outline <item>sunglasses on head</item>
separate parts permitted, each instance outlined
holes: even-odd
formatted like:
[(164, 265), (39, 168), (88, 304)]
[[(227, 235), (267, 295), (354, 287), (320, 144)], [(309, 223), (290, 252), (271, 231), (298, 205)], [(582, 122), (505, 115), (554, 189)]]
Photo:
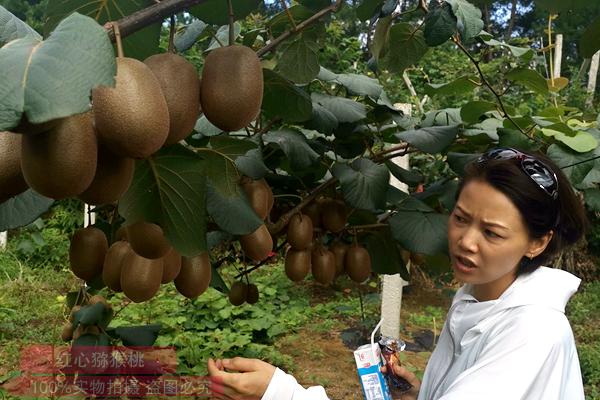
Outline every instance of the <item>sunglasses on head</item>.
[(541, 161), (529, 155), (512, 148), (495, 148), (481, 155), (476, 162), (480, 163), (484, 163), (490, 160), (504, 160), (515, 159), (520, 160), (521, 169), (534, 181), (534, 183), (553, 199), (556, 200), (558, 196), (558, 180), (555, 173), (546, 165)]

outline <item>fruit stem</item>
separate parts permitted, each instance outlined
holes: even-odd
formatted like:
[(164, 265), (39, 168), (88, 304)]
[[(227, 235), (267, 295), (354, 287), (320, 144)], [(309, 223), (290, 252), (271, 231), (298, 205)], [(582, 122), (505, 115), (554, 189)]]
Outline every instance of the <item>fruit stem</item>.
[(264, 265), (268, 261), (277, 256), (280, 250), (287, 244), (287, 240), (285, 240), (278, 246), (277, 246), (276, 250), (273, 255), (269, 256), (269, 257), (250, 268), (246, 269), (244, 273), (240, 273), (234, 277), (234, 279), (238, 279), (244, 275), (244, 274), (248, 275), (248, 274)]
[(229, 37), (228, 46), (232, 46), (234, 44), (235, 38), (235, 29), (234, 25), (235, 17), (233, 11), (233, 9), (232, 0), (228, 0), (229, 23)]
[(171, 14), (170, 21), (169, 41), (168, 46), (168, 53), (175, 53), (174, 42), (174, 37), (176, 25), (175, 16)]
[(117, 55), (119, 58), (123, 58), (124, 54), (122, 44), (121, 36), (118, 24), (117, 22), (112, 22), (111, 25), (115, 35), (115, 39), (117, 47)]

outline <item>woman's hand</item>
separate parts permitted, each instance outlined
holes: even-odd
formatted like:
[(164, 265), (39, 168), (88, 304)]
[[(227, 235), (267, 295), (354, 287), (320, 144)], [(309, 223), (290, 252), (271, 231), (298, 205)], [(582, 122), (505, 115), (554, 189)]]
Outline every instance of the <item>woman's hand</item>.
[(210, 384), (211, 394), (218, 398), (236, 400), (251, 400), (255, 399), (260, 400), (267, 388), (276, 369), (274, 366), (260, 360), (237, 357), (231, 359), (216, 360), (208, 359), (208, 373), (210, 377)]
[[(421, 383), (414, 373), (413, 373), (404, 367), (398, 364), (393, 364), (394, 373), (395, 375), (403, 378), (411, 384), (412, 388), (407, 392), (402, 394), (398, 397), (393, 395), (394, 400), (415, 400), (417, 399)], [(385, 365), (380, 369), (384, 374), (388, 371)]]

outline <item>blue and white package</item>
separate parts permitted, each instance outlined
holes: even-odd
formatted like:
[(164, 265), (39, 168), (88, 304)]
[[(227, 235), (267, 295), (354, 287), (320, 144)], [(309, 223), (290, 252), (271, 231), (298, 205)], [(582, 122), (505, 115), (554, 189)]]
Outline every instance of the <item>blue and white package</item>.
[(381, 320), (371, 335), (371, 343), (363, 345), (358, 348), (354, 351), (354, 356), (363, 393), (365, 400), (392, 400), (390, 392), (385, 378), (381, 371), (382, 363), (379, 344), (374, 342), (375, 331), (381, 326)]

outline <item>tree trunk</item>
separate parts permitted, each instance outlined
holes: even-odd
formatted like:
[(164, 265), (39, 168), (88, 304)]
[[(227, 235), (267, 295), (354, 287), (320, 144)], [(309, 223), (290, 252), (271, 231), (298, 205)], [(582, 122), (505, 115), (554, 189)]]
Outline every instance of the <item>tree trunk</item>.
[(594, 94), (595, 94), (597, 77), (599, 64), (600, 51), (594, 54), (591, 61), (588, 80), (586, 106), (587, 107), (591, 108), (593, 104)]
[(517, 6), (517, 0), (512, 0), (511, 11), (510, 20), (509, 18), (509, 23), (506, 34), (505, 35), (505, 41), (509, 41), (511, 37), (514, 26), (516, 16)]
[(562, 55), (563, 39), (563, 35), (561, 34), (557, 34), (555, 40), (554, 64), (553, 78), (557, 78), (561, 76), (561, 65)]

